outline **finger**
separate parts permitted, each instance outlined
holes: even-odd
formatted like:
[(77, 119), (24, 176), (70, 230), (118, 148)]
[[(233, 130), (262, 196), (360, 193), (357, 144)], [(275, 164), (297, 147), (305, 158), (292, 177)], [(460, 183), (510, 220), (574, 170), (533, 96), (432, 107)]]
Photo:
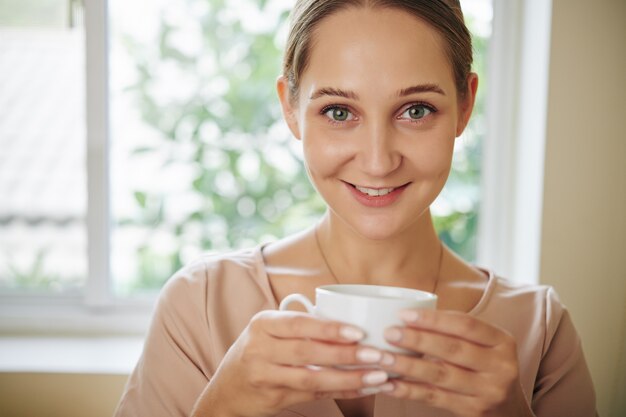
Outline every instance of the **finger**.
[(442, 361), (430, 360), (413, 356), (394, 354), (385, 352), (380, 368), (390, 373), (397, 374), (407, 379), (420, 383), (426, 384), (463, 394), (472, 395), (483, 385), (479, 375), (475, 372), (460, 368)]
[[(353, 399), (362, 397), (359, 391), (354, 390), (350, 391), (341, 391), (337, 392), (325, 391), (321, 391), (313, 393), (315, 399)], [(309, 395), (311, 394), (309, 391)]]
[(473, 410), (477, 410), (477, 402), (475, 397), (465, 395), (446, 391), (426, 384), (422, 384), (399, 380), (394, 380), (393, 384), (395, 389), (387, 394), (396, 398), (412, 400), (428, 406), (452, 411), (456, 415), (473, 415)]
[(357, 391), (355, 390), (350, 391), (330, 392), (316, 392), (316, 399), (328, 398), (339, 399), (351, 399), (360, 398), (381, 393), (386, 393), (390, 392), (394, 389), (394, 385), (389, 382), (384, 384), (376, 387), (367, 387)]
[(392, 344), (410, 351), (420, 353), (441, 359), (452, 364), (472, 370), (485, 370), (492, 359), (492, 349), (472, 343), (457, 337), (425, 331), (413, 328), (403, 327), (393, 327), (385, 330), (385, 338)]
[(503, 330), (479, 319), (462, 312), (457, 311), (439, 310), (404, 310), (400, 312), (400, 316), (407, 326), (413, 327), (425, 330), (429, 330), (462, 338), (471, 342), (487, 346), (494, 346), (505, 340), (508, 336)]
[(381, 351), (370, 347), (353, 344), (348, 345), (344, 344), (333, 344), (314, 340), (298, 339), (282, 339), (273, 344), (269, 360), (276, 364), (301, 366), (310, 364), (319, 365), (347, 365), (376, 364), (381, 360), (383, 355)]
[(362, 340), (365, 336), (364, 332), (359, 328), (339, 322), (317, 318), (305, 313), (286, 311), (265, 312), (262, 319), (258, 320), (267, 333), (277, 338), (307, 338), (338, 343), (353, 343)]
[(320, 391), (316, 392), (292, 390), (284, 387), (277, 387), (266, 389), (266, 395), (271, 399), (270, 402), (276, 404), (280, 404), (284, 406), (312, 401), (322, 399), (352, 399), (361, 398), (383, 392), (390, 392), (393, 388), (393, 384), (387, 383), (377, 387), (367, 387), (360, 390), (333, 391)]
[[(309, 391), (287, 390), (283, 387), (277, 387), (270, 390), (274, 397), (277, 403), (297, 404), (314, 400), (325, 399), (352, 399), (361, 398), (372, 395), (391, 392), (395, 387), (392, 383), (388, 382), (375, 387), (367, 387), (357, 390), (329, 391), (319, 391), (315, 392)], [(286, 397), (290, 398), (286, 401), (285, 401)]]
[(364, 388), (382, 385), (387, 382), (388, 376), (386, 372), (379, 370), (360, 370), (350, 371), (324, 367), (279, 367), (274, 374), (274, 383), (278, 386), (284, 387), (299, 391), (322, 392), (360, 391)]

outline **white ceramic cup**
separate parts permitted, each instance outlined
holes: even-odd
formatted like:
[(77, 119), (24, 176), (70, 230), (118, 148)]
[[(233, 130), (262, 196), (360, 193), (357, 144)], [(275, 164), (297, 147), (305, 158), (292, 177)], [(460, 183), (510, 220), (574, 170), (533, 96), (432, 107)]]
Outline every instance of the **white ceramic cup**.
[(435, 294), (413, 289), (386, 286), (347, 284), (338, 284), (317, 287), (315, 305), (303, 294), (290, 294), (280, 302), (279, 310), (284, 310), (293, 302), (298, 302), (304, 305), (308, 312), (318, 317), (339, 321), (353, 325), (365, 331), (365, 337), (360, 343), (384, 350), (401, 353), (412, 353), (387, 343), (384, 337), (384, 330), (391, 326), (402, 326), (403, 322), (398, 315), (399, 311), (405, 309), (435, 309), (437, 298)]

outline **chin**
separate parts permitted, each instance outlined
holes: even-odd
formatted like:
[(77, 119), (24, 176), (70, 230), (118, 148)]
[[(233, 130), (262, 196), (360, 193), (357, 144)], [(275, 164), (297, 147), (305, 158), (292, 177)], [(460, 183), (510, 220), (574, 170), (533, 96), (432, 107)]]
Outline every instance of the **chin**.
[(346, 225), (358, 235), (368, 240), (383, 241), (392, 239), (404, 233), (413, 225), (417, 223), (416, 218), (409, 219), (397, 214), (395, 215), (354, 215), (352, 212), (349, 218), (339, 216)]

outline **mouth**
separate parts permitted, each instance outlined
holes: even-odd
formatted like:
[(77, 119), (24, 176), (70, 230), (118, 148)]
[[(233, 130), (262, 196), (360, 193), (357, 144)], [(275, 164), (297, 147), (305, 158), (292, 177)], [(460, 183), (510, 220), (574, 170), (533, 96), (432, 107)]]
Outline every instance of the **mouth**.
[(380, 197), (385, 196), (397, 190), (403, 189), (407, 187), (410, 183), (406, 183), (400, 186), (394, 187), (367, 187), (354, 184), (346, 182), (347, 185), (349, 185), (361, 193), (370, 197)]
[(389, 188), (370, 188), (358, 186), (353, 186), (359, 191), (372, 197), (374, 197), (383, 196), (388, 194), (393, 191), (394, 191), (395, 187)]

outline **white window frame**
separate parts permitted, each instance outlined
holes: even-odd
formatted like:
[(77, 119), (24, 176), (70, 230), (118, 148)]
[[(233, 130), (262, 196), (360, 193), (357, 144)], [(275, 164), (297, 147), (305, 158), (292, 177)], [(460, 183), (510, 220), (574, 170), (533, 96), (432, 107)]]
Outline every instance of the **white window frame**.
[(110, 145), (109, 108), (109, 75), (108, 0), (90, 0), (85, 3), (85, 45), (86, 79), (87, 171), (87, 235), (88, 257), (88, 278), (85, 290), (85, 304), (92, 307), (109, 306), (110, 280), (109, 252), (110, 248), (110, 206), (109, 153)]
[(84, 0), (85, 60), (86, 82), (85, 90), (87, 149), (87, 214), (86, 218), (88, 275), (83, 296), (58, 296), (0, 295), (0, 334), (50, 334), (81, 335), (126, 334), (137, 335), (145, 333), (148, 327), (151, 313), (155, 300), (149, 299), (127, 301), (114, 299), (111, 289), (109, 257), (111, 216), (109, 205), (110, 199), (109, 176), (109, 63), (108, 0)]
[[(519, 281), (538, 282), (540, 246), (543, 164), (551, 8), (551, 0), (494, 0), (494, 25), (490, 47), (491, 57), (488, 70), (490, 75), (490, 90), (487, 102), (489, 130), (484, 146), (481, 209), (478, 242), (478, 263), (494, 269), (497, 273)], [(147, 329), (155, 299), (123, 301), (112, 298), (109, 259), (110, 254), (109, 123), (108, 75), (109, 71), (108, 0), (85, 0), (85, 42), (88, 210), (87, 215), (88, 258), (89, 272), (84, 296), (16, 296), (0, 295), (0, 334), (123, 334), (142, 335)]]

